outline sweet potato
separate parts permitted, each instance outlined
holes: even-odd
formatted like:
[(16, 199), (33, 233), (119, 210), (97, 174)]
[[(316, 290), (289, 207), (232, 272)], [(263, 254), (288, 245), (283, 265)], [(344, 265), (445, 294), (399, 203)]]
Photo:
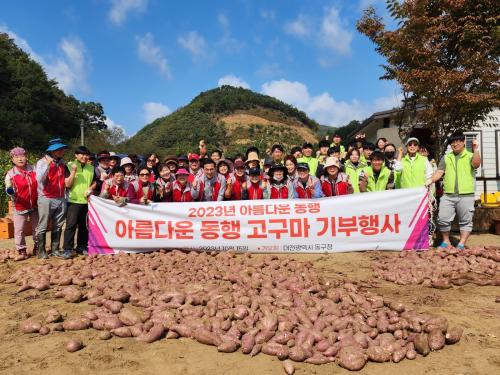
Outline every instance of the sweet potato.
[(129, 327), (127, 326), (123, 326), (125, 327), (121, 327), (111, 330), (111, 333), (115, 336), (124, 338), (125, 337), (131, 337), (132, 335), (132, 334)]
[(178, 333), (181, 337), (191, 337), (192, 333), (192, 330), (188, 325), (184, 324), (176, 324), (172, 326), (171, 325), (170, 330), (171, 330)]
[(82, 342), (80, 340), (76, 339), (71, 339), (73, 340), (68, 341), (66, 345), (66, 350), (69, 352), (75, 352), (80, 350), (84, 347)]
[(50, 332), (50, 328), (47, 326), (42, 326), (39, 331), (39, 334), (42, 335), (46, 335)]
[(218, 346), (222, 343), (219, 336), (213, 332), (211, 332), (206, 329), (202, 328), (197, 328), (199, 329), (194, 330), (192, 334), (193, 338), (197, 340), (199, 342), (203, 344), (209, 345)]
[(242, 337), (241, 342), (241, 346), (243, 354), (249, 354), (252, 350), (255, 344), (255, 334), (251, 332), (246, 332)]
[(430, 353), (430, 349), (428, 341), (428, 338), (426, 334), (420, 334), (415, 337), (414, 344), (416, 352), (422, 355), (422, 356), (426, 356)]
[(139, 315), (138, 315), (133, 311), (127, 308), (121, 309), (118, 315), (119, 320), (125, 325), (130, 326), (137, 325), (135, 324), (141, 323), (141, 319)]
[(114, 314), (118, 314), (121, 310), (123, 306), (124, 305), (120, 302), (118, 301), (106, 300), (103, 302), (103, 306), (105, 307)]
[(307, 357), (306, 353), (305, 352), (302, 348), (298, 346), (293, 346), (289, 351), (289, 358), (294, 361), (297, 362), (303, 362)]
[(110, 331), (108, 331), (104, 330), (99, 333), (98, 338), (102, 340), (107, 340), (112, 338), (112, 335)]
[(460, 339), (463, 333), (463, 328), (456, 326), (447, 330), (445, 337), (445, 340), (446, 344), (451, 345), (457, 343)]
[(432, 329), (428, 334), (428, 341), (429, 347), (431, 351), (434, 351), (442, 349), (445, 345), (445, 337), (441, 330), (439, 329)]
[(164, 327), (160, 324), (156, 324), (146, 333), (141, 334), (140, 336), (136, 337), (137, 340), (142, 341), (147, 343), (151, 343), (160, 339), (163, 335), (165, 331)]
[(295, 371), (295, 369), (292, 361), (291, 361), (287, 359), (283, 361), (283, 368), (286, 374), (289, 375), (293, 375)]
[(64, 330), (70, 331), (77, 330), (83, 330), (87, 329), (91, 326), (91, 322), (89, 319), (82, 317), (78, 318), (74, 318), (63, 322), (63, 326)]
[(355, 346), (347, 346), (349, 347), (344, 347), (339, 351), (338, 356), (338, 364), (342, 367), (348, 370), (355, 371), (361, 370), (365, 366), (367, 359), (367, 357), (363, 349)]
[(283, 360), (287, 358), (289, 354), (289, 349), (287, 346), (273, 342), (267, 342), (263, 344), (261, 352), (268, 355), (276, 356), (281, 360)]
[(218, 345), (217, 348), (219, 352), (230, 353), (235, 352), (240, 346), (240, 344), (236, 341), (225, 339), (227, 340), (222, 341), (221, 344)]
[(58, 322), (62, 320), (62, 316), (59, 311), (55, 309), (47, 310), (45, 322), (48, 323), (53, 323)]
[(370, 346), (366, 351), (368, 358), (371, 361), (380, 363), (389, 361), (391, 358), (391, 353), (387, 350), (384, 348), (380, 346)]

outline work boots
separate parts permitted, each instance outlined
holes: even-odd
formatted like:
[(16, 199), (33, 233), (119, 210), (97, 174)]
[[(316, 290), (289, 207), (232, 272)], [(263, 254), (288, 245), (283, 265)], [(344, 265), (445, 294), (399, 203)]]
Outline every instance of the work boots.
[(45, 233), (41, 233), (37, 235), (37, 254), (38, 258), (43, 259), (47, 259), (48, 257), (46, 251), (46, 237)]

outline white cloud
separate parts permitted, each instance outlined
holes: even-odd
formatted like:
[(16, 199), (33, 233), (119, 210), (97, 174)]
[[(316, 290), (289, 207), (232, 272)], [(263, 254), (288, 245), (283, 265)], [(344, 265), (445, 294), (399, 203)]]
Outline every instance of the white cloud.
[(351, 51), (351, 43), (354, 35), (346, 29), (344, 20), (343, 22), (340, 17), (338, 9), (331, 7), (327, 12), (322, 21), (321, 30), (319, 36), (319, 43), (326, 48), (331, 49), (341, 54), (349, 54)]
[(58, 57), (55, 61), (46, 65), (47, 73), (49, 77), (54, 77), (58, 82), (60, 87), (66, 92), (80, 91), (86, 93), (90, 93), (90, 88), (87, 82), (87, 76), (90, 68), (90, 64), (86, 54), (86, 49), (83, 43), (79, 38), (72, 37), (70, 38), (63, 38), (59, 45), (59, 48), (62, 52), (62, 56)]
[(87, 95), (90, 91), (90, 87), (87, 80), (87, 77), (91, 68), (91, 63), (84, 44), (78, 37), (66, 37), (61, 40), (58, 46), (59, 53), (56, 57), (49, 59), (43, 57), (34, 52), (28, 42), (4, 25), (0, 25), (0, 32), (8, 34), (11, 39), (13, 39), (17, 46), (26, 52), (36, 61), (44, 67), (48, 77), (57, 81), (60, 88), (67, 93), (81, 92)]
[[(348, 26), (345, 20), (341, 18), (339, 10), (334, 7), (326, 8), (322, 18), (310, 17), (300, 13), (295, 20), (285, 23), (284, 28), (285, 33), (301, 38), (315, 44), (329, 54), (332, 52), (342, 55), (347, 55), (351, 53), (351, 44), (353, 37), (353, 33), (349, 31)], [(318, 59), (319, 64), (323, 67), (331, 65), (331, 56), (320, 56)]]
[(216, 46), (222, 48), (225, 52), (230, 53), (236, 53), (240, 51), (244, 47), (245, 43), (234, 38), (231, 33), (230, 26), (230, 22), (227, 16), (222, 13), (218, 15), (217, 21), (219, 25), (222, 29), (223, 33), (222, 37), (217, 41)]
[(264, 63), (256, 72), (256, 74), (262, 77), (269, 78), (271, 78), (275, 76), (282, 76), (284, 73), (279, 64), (277, 63)]
[(218, 86), (220, 87), (224, 85), (227, 85), (235, 87), (240, 87), (248, 89), (250, 89), (250, 85), (245, 81), (241, 78), (231, 74), (223, 77), (218, 80)]
[(148, 102), (143, 104), (144, 119), (146, 124), (150, 123), (158, 118), (168, 115), (172, 112), (170, 108), (164, 104), (157, 102)]
[(110, 117), (107, 117), (105, 123), (108, 127), (108, 129), (111, 129), (116, 128), (122, 130), (123, 134), (127, 137), (129, 137), (124, 127), (124, 126), (114, 122)]
[(260, 14), (263, 19), (270, 21), (274, 21), (276, 17), (275, 13), (273, 10), (269, 10), (263, 9), (265, 10), (261, 10)]
[(287, 22), (284, 27), (285, 32), (292, 35), (300, 37), (304, 37), (308, 36), (311, 32), (308, 19), (303, 14), (299, 14), (297, 18), (291, 22)]
[(112, 5), (110, 10), (108, 14), (110, 21), (117, 25), (121, 25), (126, 19), (129, 13), (134, 13), (132, 12), (140, 13), (145, 12), (148, 4), (148, 0), (111, 0)]
[(155, 44), (153, 35), (151, 33), (147, 33), (143, 36), (136, 36), (137, 46), (137, 52), (140, 59), (145, 62), (157, 68), (162, 76), (168, 80), (172, 78), (172, 77), (168, 61), (164, 56), (162, 50)]
[(208, 57), (208, 46), (203, 36), (199, 35), (196, 31), (191, 31), (186, 34), (182, 35), (177, 38), (178, 43), (192, 55), (193, 61), (198, 62), (204, 57)]
[(390, 109), (398, 104), (398, 97), (386, 97), (378, 98), (371, 103), (362, 103), (355, 99), (348, 102), (335, 100), (330, 93), (325, 92), (315, 96), (310, 95), (309, 91), (306, 85), (300, 82), (295, 81), (293, 82), (283, 79), (264, 83), (261, 89), (262, 93), (275, 97), (304, 111), (309, 116), (317, 121), (321, 124), (333, 126), (341, 126), (355, 119), (362, 120), (369, 116), (374, 112), (386, 109)]

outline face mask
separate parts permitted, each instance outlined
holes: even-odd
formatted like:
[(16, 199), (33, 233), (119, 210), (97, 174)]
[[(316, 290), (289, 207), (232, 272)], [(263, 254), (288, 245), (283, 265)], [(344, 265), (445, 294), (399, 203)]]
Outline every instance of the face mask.
[(394, 151), (388, 151), (390, 152), (385, 152), (385, 156), (390, 159), (394, 157), (395, 153)]

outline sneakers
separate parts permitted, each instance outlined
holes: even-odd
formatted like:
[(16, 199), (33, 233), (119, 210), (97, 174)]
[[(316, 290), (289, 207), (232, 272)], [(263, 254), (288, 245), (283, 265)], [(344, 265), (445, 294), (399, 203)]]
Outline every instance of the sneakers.
[(464, 244), (460, 244), (460, 243), (455, 247), (459, 250), (465, 250), (465, 246)]
[(48, 257), (47, 253), (46, 253), (45, 249), (41, 248), (40, 247), (37, 251), (37, 257), (40, 259), (47, 259)]
[(439, 248), (441, 250), (446, 250), (451, 248), (451, 244), (443, 241), (440, 245)]
[(72, 258), (72, 252), (68, 250), (60, 251), (62, 250), (57, 250), (52, 253), (53, 258), (54, 257), (56, 257), (64, 259), (68, 259)]

